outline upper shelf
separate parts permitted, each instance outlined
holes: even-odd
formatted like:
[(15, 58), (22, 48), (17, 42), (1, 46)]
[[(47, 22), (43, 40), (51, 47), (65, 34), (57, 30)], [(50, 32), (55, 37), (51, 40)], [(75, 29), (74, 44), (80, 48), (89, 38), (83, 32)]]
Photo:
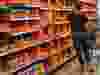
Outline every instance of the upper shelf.
[[(68, 36), (71, 34), (69, 33), (60, 33), (56, 34), (56, 36), (52, 35), (51, 34), (51, 38), (48, 40), (49, 39), (40, 40), (28, 41), (24, 41), (23, 44), (25, 46), (18, 48), (16, 48), (16, 41), (13, 42), (15, 43), (10, 44), (9, 42), (9, 46), (11, 46), (11, 48), (3, 48), (2, 53), (1, 51), (0, 56), (3, 56), (14, 53), (17, 51), (23, 50), (25, 48), (36, 46), (44, 43), (49, 42), (55, 39), (57, 39)], [(7, 44), (6, 42), (5, 47), (8, 46), (8, 42)], [(11, 34), (14, 35), (16, 34)]]

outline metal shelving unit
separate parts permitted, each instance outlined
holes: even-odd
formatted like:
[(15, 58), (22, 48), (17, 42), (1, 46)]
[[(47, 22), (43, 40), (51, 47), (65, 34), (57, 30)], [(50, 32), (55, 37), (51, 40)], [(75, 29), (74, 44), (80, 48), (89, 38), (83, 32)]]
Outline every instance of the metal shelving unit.
[[(16, 48), (16, 42), (19, 40), (16, 40), (16, 36), (18, 35), (22, 35), (20, 34), (15, 35), (17, 34), (15, 33), (11, 33), (11, 38), (10, 36), (9, 41), (11, 40), (14, 42), (10, 44), (11, 43), (7, 43), (6, 42), (5, 47), (10, 46), (6, 51), (6, 48), (2, 48), (0, 49), (4, 49), (0, 54), (1, 60), (4, 58), (7, 58), (12, 59), (8, 61), (8, 65), (10, 69), (11, 68), (9, 71), (15, 71), (14, 69), (15, 67), (14, 66), (16, 62), (16, 57), (12, 56), (19, 53), (19, 57), (20, 55), (21, 50), (22, 52), (26, 50), (28, 49), (26, 48), (31, 48), (36, 46), (41, 45), (45, 43), (49, 43), (54, 40), (60, 40), (58, 39), (62, 38), (66, 39), (66, 37), (69, 37), (67, 38), (68, 40), (70, 40), (65, 43), (69, 43), (73, 41), (70, 41), (72, 39), (68, 39), (70, 36), (71, 38), (71, 28), (68, 28), (68, 30), (66, 29), (67, 27), (66, 25), (65, 29), (63, 29), (64, 27), (60, 29), (60, 25), (59, 27), (58, 25), (62, 24), (63, 26), (63, 24), (67, 25), (69, 25), (67, 24), (71, 22), (67, 20), (67, 16), (72, 14), (71, 12), (72, 10), (69, 6), (67, 10), (66, 8), (61, 9), (57, 8), (58, 9), (53, 9), (52, 5), (50, 10), (49, 7), (47, 8), (40, 8), (40, 6), (41, 5), (32, 5), (32, 8), (36, 8), (37, 7), (38, 9), (39, 7), (41, 11), (42, 10), (46, 11), (51, 10), (52, 11), (52, 9), (56, 11), (62, 13), (59, 11), (63, 11), (63, 12), (65, 11), (69, 13), (65, 13), (66, 15), (65, 17), (61, 16), (60, 17), (55, 15), (56, 18), (54, 18), (60, 20), (53, 24), (51, 22), (51, 27), (50, 29), (51, 33), (49, 35), (49, 39), (39, 40), (27, 40), (27, 41), (23, 38), (19, 39), (23, 41), (23, 43), (24, 47), (22, 48)], [(48, 56), (43, 56), (45, 57), (36, 57), (32, 59), (32, 64), (24, 65), (26, 64), (22, 65), (24, 64), (17, 64), (16, 67), (16, 71), (19, 72), (24, 70), (26, 73), (26, 71), (30, 71), (32, 69), (30, 68), (31, 66), (29, 65), (36, 64), (38, 60), (38, 62), (46, 61), (48, 58)], [(61, 64), (54, 65), (50, 64), (52, 65), (49, 65), (49, 69), (48, 72), (50, 72), (57, 67), (61, 66)], [(42, 19), (38, 16), (41, 14), (35, 14), (35, 16), (30, 18), (30, 20), (39, 20)], [(54, 26), (54, 24), (57, 24), (58, 31), (58, 32), (55, 33), (57, 34), (53, 33), (55, 31)], [(72, 44), (70, 44), (66, 45), (68, 44), (65, 45), (67, 49), (68, 48), (71, 47)], [(23, 20), (21, 21), (23, 22), (25, 21), (23, 21), (24, 19), (24, 17), (22, 17), (22, 19), (17, 19), (17, 21)], [(41, 30), (42, 32), (42, 29), (37, 29), (32, 31), (39, 31)], [(65, 63), (68, 59), (64, 57), (65, 58), (64, 61)], [(62, 48), (62, 50), (63, 52), (65, 48)], [(12, 20), (13, 22), (16, 20)], [(54, 16), (54, 13), (52, 12), (50, 13), (53, 13)], [(37, 4), (39, 4), (38, 1)], [(51, 17), (53, 18), (55, 16)], [(29, 18), (26, 19), (29, 20)], [(54, 20), (54, 19), (50, 19), (53, 20)], [(49, 21), (52, 22), (54, 21)], [(30, 37), (32, 36), (27, 36)], [(62, 29), (62, 33), (61, 31)], [(14, 68), (12, 68), (13, 66)], [(68, 31), (70, 32), (67, 32)], [(13, 65), (10, 65), (11, 64)], [(26, 68), (27, 67), (29, 68)]]

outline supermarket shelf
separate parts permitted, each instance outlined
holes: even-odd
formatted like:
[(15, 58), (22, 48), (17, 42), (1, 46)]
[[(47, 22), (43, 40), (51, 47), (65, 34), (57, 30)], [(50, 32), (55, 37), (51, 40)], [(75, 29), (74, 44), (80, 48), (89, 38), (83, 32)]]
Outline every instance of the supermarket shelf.
[(95, 21), (96, 17), (94, 16), (88, 16), (88, 20), (93, 20), (94, 19)]
[(23, 16), (21, 17), (20, 15), (19, 17), (15, 18), (17, 19), (13, 18), (14, 20), (12, 21), (18, 21), (31, 20), (40, 20), (40, 16), (29, 16), (31, 17), (27, 16), (25, 17)]
[[(16, 41), (15, 41), (14, 46), (15, 44), (14, 48), (10, 48), (4, 52), (0, 53), (0, 57), (6, 56), (7, 54), (7, 56), (11, 54), (16, 54), (14, 53), (19, 52), (19, 54), (21, 50), (23, 52), (25, 49), (26, 47), (26, 50), (31, 47), (31, 48), (35, 46), (40, 45), (44, 43), (47, 43), (53, 40), (59, 40), (59, 39), (70, 35), (69, 31), (68, 33), (60, 32), (61, 33), (56, 33), (56, 36), (55, 34), (51, 34), (49, 37), (51, 38), (47, 39), (41, 40), (36, 40), (30, 41), (32, 40), (26, 41), (25, 42), (23, 37), (21, 40), (23, 40), (24, 44), (24, 47), (22, 48), (15, 48), (16, 44)], [(31, 70), (32, 64), (35, 64), (39, 62), (43, 62), (49, 58), (45, 55), (44, 57), (37, 57), (33, 58), (32, 62), (33, 63), (28, 65), (22, 64), (20, 64), (16, 65), (16, 70), (17, 72), (25, 70), (26, 72)], [(24, 22), (24, 20), (32, 20), (30, 21), (35, 20), (40, 20), (40, 17), (38, 13), (37, 15), (32, 16), (34, 17), (29, 16), (31, 17), (27, 16), (25, 17), (21, 16), (17, 17), (17, 19), (15, 20), (19, 21)], [(47, 12), (49, 8), (40, 8), (40, 3), (40, 2), (36, 0), (37, 1), (33, 2), (35, 4), (32, 4), (32, 8), (39, 8), (42, 10), (46, 10)], [(70, 8), (66, 7), (63, 9), (54, 9), (57, 11), (68, 11), (70, 15), (70, 11), (72, 11), (72, 10), (71, 6)], [(57, 67), (62, 66), (58, 64), (56, 65), (54, 65), (50, 66), (49, 71), (50, 72)], [(69, 21), (59, 22), (61, 21), (57, 22), (56, 23), (56, 24), (60, 24), (67, 23), (68, 25)], [(15, 58), (14, 60), (9, 61), (9, 64), (16, 63), (16, 62)], [(16, 33), (11, 33), (11, 36), (16, 38)], [(19, 1), (21, 0), (17, 1), (17, 3), (22, 4), (20, 3), (24, 3), (24, 1)], [(31, 1), (26, 1), (25, 4), (29, 3), (30, 5)], [(65, 63), (68, 59), (67, 58), (64, 60)], [(33, 31), (36, 31), (41, 30), (39, 29), (35, 30)], [(14, 22), (16, 21), (14, 20), (13, 20)], [(16, 40), (17, 39), (13, 39), (15, 40)], [(30, 35), (29, 37), (31, 37)], [(11, 71), (13, 71), (12, 69)]]
[[(55, 73), (55, 70), (59, 67), (60, 67), (65, 64), (68, 63), (66, 64), (71, 63), (71, 61), (75, 60), (72, 58), (77, 58), (79, 55), (79, 53), (77, 53), (77, 49), (71, 49), (72, 53), (70, 54), (68, 54), (67, 49), (68, 48), (65, 48), (63, 49), (65, 54), (64, 55), (64, 63), (62, 64), (53, 64), (49, 65), (48, 73), (49, 72), (50, 72), (54, 71)], [(71, 55), (72, 55), (72, 56), (71, 57)]]
[(33, 63), (28, 65), (24, 64), (22, 64), (16, 65), (16, 70), (17, 72), (23, 70), (23, 67), (25, 70), (27, 66), (29, 68), (33, 66), (31, 65), (33, 64), (46, 63), (47, 63), (48, 60), (47, 57), (37, 57), (33, 59), (32, 62)]
[(4, 52), (0, 53), (0, 56), (5, 56), (16, 52), (17, 51), (24, 49), (25, 48), (14, 48), (12, 49), (11, 49), (6, 52)]
[[(63, 64), (51, 64), (49, 67), (48, 72), (51, 72), (56, 69), (56, 68), (61, 66)], [(70, 59), (66, 58), (65, 57), (64, 62), (65, 62), (71, 59), (70, 57)]]
[(17, 16), (16, 18), (17, 22), (19, 19), (20, 21), (27, 20), (32, 20), (32, 16)]
[(20, 52), (20, 51), (25, 49), (26, 48), (38, 45), (43, 43), (48, 40), (43, 40), (45, 41), (38, 41), (34, 44), (32, 46), (32, 41), (29, 42), (25, 41), (25, 43), (24, 48), (14, 48), (7, 50), (5, 51), (7, 52), (4, 52), (0, 53), (0, 56), (3, 56), (8, 55), (13, 53)]
[(33, 15), (32, 20), (40, 20), (40, 16), (34, 16)]
[[(7, 52), (4, 52), (0, 53), (0, 56), (3, 56), (14, 53), (18, 51), (18, 52), (22, 50), (24, 50), (25, 47), (26, 48), (31, 47), (39, 45), (45, 43), (49, 42), (55, 39), (55, 37), (52, 37), (48, 40), (42, 40), (38, 41), (40, 40), (34, 41), (24, 41), (24, 45), (25, 43), (24, 47), (24, 48), (16, 48), (10, 49), (9, 48)], [(70, 33), (66, 33), (60, 32), (62, 33), (57, 33), (56, 36), (56, 40), (67, 36), (71, 34)], [(14, 33), (13, 35), (15, 35)], [(51, 36), (52, 36), (52, 35), (51, 34)]]
[(59, 9), (57, 7), (56, 11), (72, 11), (72, 8), (70, 6), (69, 8)]
[[(64, 62), (63, 64), (56, 64), (50, 65), (48, 71), (49, 73), (54, 72), (58, 71), (56, 70), (61, 70), (62, 68), (65, 64), (69, 64), (73, 63), (73, 60), (74, 60), (79, 56), (74, 56), (70, 58), (66, 58), (65, 57)], [(73, 59), (73, 58), (74, 58), (75, 59)]]

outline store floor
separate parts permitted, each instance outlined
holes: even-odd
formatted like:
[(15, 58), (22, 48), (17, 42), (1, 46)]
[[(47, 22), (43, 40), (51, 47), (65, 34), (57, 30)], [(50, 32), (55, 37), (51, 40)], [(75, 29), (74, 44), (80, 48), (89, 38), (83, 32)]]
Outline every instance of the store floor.
[(53, 73), (53, 75), (96, 75), (96, 72), (82, 72), (79, 70), (82, 70), (82, 67), (78, 64), (74, 64), (73, 68), (71, 65), (65, 64), (65, 66), (61, 69), (58, 71)]
[(96, 65), (94, 64), (80, 64), (78, 60), (77, 62), (77, 57), (76, 59), (69, 63), (63, 64), (65, 65), (61, 67), (63, 68), (61, 68), (55, 72), (50, 73), (49, 75), (96, 75)]

